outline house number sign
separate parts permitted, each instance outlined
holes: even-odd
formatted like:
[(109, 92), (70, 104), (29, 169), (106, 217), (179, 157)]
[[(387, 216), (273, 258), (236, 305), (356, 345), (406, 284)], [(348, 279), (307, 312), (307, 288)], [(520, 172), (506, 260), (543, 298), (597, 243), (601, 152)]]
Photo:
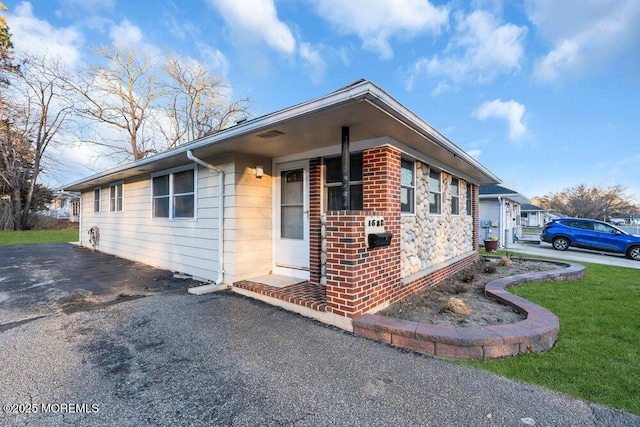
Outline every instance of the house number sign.
[(374, 233), (383, 233), (385, 230), (385, 222), (383, 216), (366, 216), (365, 219), (365, 235), (367, 236)]

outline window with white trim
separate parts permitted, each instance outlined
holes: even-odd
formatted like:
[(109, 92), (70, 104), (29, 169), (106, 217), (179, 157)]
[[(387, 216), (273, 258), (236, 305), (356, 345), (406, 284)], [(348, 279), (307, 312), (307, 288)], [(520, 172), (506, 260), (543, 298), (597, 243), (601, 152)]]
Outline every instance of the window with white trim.
[(415, 164), (413, 161), (402, 159), (401, 162), (401, 192), (400, 196), (401, 210), (402, 213), (407, 213), (411, 214), (415, 213), (415, 170), (414, 168)]
[[(327, 211), (342, 209), (342, 161), (341, 157), (329, 158), (325, 160), (324, 205)], [(363, 210), (363, 159), (362, 152), (350, 155), (350, 210)]]
[(100, 212), (100, 204), (101, 194), (101, 190), (98, 186), (98, 188), (94, 188), (94, 212)]
[(466, 214), (470, 216), (472, 215), (472, 191), (471, 184), (467, 182), (466, 189)]
[(456, 178), (452, 178), (450, 189), (451, 197), (451, 211), (452, 215), (459, 215), (459, 180)]
[(431, 170), (429, 176), (429, 212), (432, 214), (441, 214), (442, 197), (441, 190), (441, 173), (436, 171)]
[(110, 185), (110, 212), (121, 212), (123, 209), (123, 181), (118, 183), (114, 183)]
[(155, 174), (152, 177), (152, 216), (155, 218), (179, 219), (195, 217), (195, 178), (196, 180), (195, 168), (185, 169), (172, 172)]

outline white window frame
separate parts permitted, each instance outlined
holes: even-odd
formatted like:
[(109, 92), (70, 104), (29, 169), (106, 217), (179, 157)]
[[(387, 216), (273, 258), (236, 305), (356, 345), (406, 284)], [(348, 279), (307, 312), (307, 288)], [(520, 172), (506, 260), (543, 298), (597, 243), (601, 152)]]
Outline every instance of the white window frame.
[(469, 217), (473, 215), (473, 207), (472, 192), (471, 185), (468, 181), (466, 184), (466, 213)]
[[(150, 184), (151, 210), (150, 215), (154, 220), (177, 221), (192, 221), (197, 220), (197, 196), (198, 168), (194, 165), (189, 165), (187, 166), (179, 167), (157, 172), (151, 175)], [(154, 178), (162, 176), (169, 176), (169, 193), (167, 197), (169, 198), (169, 211), (167, 217), (156, 217), (154, 214), (154, 197), (153, 184)], [(193, 193), (181, 193), (175, 194), (173, 187), (173, 178), (175, 174), (186, 171), (189, 170), (193, 170), (193, 174), (194, 184)], [(193, 217), (174, 217), (174, 198), (177, 196), (183, 196), (193, 194), (194, 201), (193, 205)]]
[[(410, 159), (402, 158), (401, 161), (401, 176), (400, 180), (401, 188), (400, 202), (401, 208), (401, 214), (406, 216), (415, 215), (416, 207), (416, 162)], [(402, 178), (403, 162), (411, 163), (412, 173), (412, 182), (409, 186), (402, 183)], [(411, 195), (412, 200), (410, 202), (410, 210), (403, 210), (402, 205), (402, 188), (406, 188)]]
[(100, 213), (102, 208), (101, 203), (102, 192), (100, 187), (94, 187), (93, 194), (93, 212), (96, 213)]
[[(429, 213), (433, 215), (442, 215), (442, 172), (434, 170), (430, 170), (428, 180), (429, 178)], [(439, 200), (437, 212), (431, 212), (431, 194), (435, 194)], [(438, 191), (434, 191), (431, 187), (431, 174), (437, 174), (438, 178), (439, 186)]]
[[(460, 215), (460, 181), (458, 178), (452, 177), (450, 188), (451, 202), (451, 211), (452, 215)], [(454, 195), (453, 191), (454, 187), (457, 189), (457, 195)], [(454, 186), (454, 182), (457, 184)], [(454, 207), (456, 208), (454, 212)]]
[[(110, 184), (109, 193), (109, 212), (122, 212), (124, 209), (124, 181), (119, 181)], [(120, 187), (120, 198), (118, 198), (118, 187)], [(118, 207), (118, 201), (120, 202)]]

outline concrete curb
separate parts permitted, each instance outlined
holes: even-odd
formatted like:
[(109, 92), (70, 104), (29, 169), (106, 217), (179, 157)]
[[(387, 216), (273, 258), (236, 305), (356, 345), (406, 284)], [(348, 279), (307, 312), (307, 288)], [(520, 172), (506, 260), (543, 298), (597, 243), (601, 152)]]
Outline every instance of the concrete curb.
[(477, 327), (461, 327), (427, 324), (372, 314), (365, 314), (352, 321), (354, 335), (359, 336), (417, 352), (441, 357), (471, 359), (476, 358), (495, 358), (549, 350), (556, 342), (559, 330), (559, 320), (552, 312), (529, 301), (506, 291), (508, 287), (524, 283), (538, 281), (555, 281), (579, 279), (584, 277), (585, 267), (580, 264), (546, 261), (566, 267), (556, 270), (526, 273), (494, 280), (485, 285), (485, 294), (489, 297), (495, 299), (526, 315), (527, 319), (512, 324)]

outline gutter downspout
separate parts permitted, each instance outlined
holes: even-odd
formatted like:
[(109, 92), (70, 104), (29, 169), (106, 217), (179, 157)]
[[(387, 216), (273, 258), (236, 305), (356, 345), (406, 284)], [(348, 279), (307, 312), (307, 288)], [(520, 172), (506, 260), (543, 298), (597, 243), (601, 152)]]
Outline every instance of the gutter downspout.
[(218, 221), (219, 237), (218, 242), (219, 264), (218, 279), (212, 284), (191, 288), (187, 291), (192, 294), (199, 295), (220, 290), (228, 289), (228, 286), (222, 284), (224, 277), (224, 195), (224, 171), (194, 156), (192, 150), (187, 150), (186, 152), (187, 158), (197, 164), (217, 173), (219, 177), (219, 216)]
[(503, 243), (504, 243), (502, 224), (503, 224), (503, 213), (505, 208), (504, 205), (504, 201), (501, 196), (498, 196), (499, 208), (499, 214), (498, 233), (498, 237), (500, 245), (498, 246), (503, 247), (504, 247)]

